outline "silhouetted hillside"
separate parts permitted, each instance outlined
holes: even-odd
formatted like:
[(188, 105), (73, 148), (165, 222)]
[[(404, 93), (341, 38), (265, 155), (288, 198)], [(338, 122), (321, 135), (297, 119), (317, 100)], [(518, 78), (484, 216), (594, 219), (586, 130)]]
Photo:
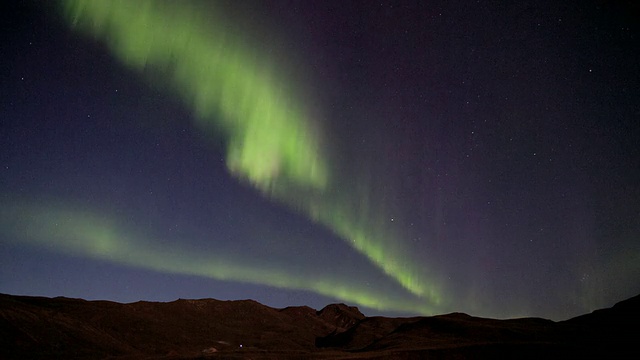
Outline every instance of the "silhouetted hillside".
[(46, 359), (53, 358), (76, 359), (192, 359), (206, 358), (227, 359), (317, 359), (328, 358), (354, 359), (489, 358), (500, 357), (527, 358), (624, 357), (638, 355), (636, 326), (640, 312), (640, 295), (608, 308), (561, 322), (532, 318), (501, 320), (479, 318), (459, 313), (429, 317), (394, 318), (366, 317), (356, 308), (341, 304), (332, 304), (319, 311), (304, 306), (275, 309), (250, 300), (234, 301), (220, 301), (211, 299), (181, 300), (165, 303), (144, 301), (127, 304), (104, 301), (87, 301), (80, 299), (31, 297), (0, 295), (0, 359)]

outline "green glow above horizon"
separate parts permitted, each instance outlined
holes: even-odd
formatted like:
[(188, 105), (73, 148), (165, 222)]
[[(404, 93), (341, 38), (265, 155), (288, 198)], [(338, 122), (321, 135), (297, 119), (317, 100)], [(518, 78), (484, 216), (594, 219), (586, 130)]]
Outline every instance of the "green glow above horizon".
[[(434, 277), (425, 275), (424, 264), (417, 267), (411, 259), (411, 252), (394, 233), (381, 224), (383, 210), (360, 209), (360, 204), (374, 202), (353, 193), (372, 195), (367, 192), (345, 190), (322, 152), (322, 129), (301, 97), (303, 87), (288, 76), (287, 64), (277, 64), (274, 58), (251, 45), (250, 39), (208, 6), (205, 12), (184, 2), (75, 0), (63, 1), (66, 18), (72, 27), (106, 44), (115, 57), (128, 67), (137, 71), (159, 74), (169, 87), (196, 115), (198, 127), (222, 134), (227, 144), (226, 163), (229, 171), (237, 177), (252, 184), (266, 196), (290, 206), (329, 228), (409, 292), (422, 298), (425, 304), (436, 305), (442, 302), (442, 294)], [(342, 294), (340, 298), (376, 308), (366, 296), (354, 296), (357, 290), (348, 286), (339, 291), (332, 284), (323, 282), (311, 289), (320, 293)], [(275, 281), (261, 279), (255, 271), (245, 278), (233, 278), (242, 281), (263, 281), (276, 287)], [(228, 263), (224, 268), (241, 267)], [(225, 273), (217, 269), (216, 277)], [(392, 309), (395, 304), (384, 304)]]
[(204, 253), (172, 245), (160, 245), (149, 236), (127, 228), (122, 222), (106, 213), (85, 210), (76, 205), (62, 204), (47, 204), (25, 201), (13, 203), (5, 202), (0, 204), (0, 233), (17, 243), (29, 245), (68, 255), (109, 261), (130, 266), (168, 273), (199, 276), (221, 280), (267, 285), (280, 288), (312, 291), (319, 294), (359, 304), (373, 309), (415, 312), (423, 314), (431, 314), (434, 309), (415, 299), (399, 300), (371, 289), (347, 277), (335, 275), (310, 276), (309, 274), (299, 274), (276, 264), (262, 266), (240, 261), (233, 254), (221, 253)]

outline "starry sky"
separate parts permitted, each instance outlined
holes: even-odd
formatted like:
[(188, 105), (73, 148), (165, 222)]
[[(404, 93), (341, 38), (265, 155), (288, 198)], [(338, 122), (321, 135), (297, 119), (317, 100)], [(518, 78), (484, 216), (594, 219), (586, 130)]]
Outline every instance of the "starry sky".
[(253, 299), (270, 306), (308, 305), (318, 309), (331, 302), (343, 302), (360, 307), (366, 315), (429, 315), (457, 311), (487, 317), (537, 316), (560, 320), (601, 308), (640, 293), (640, 78), (639, 7), (631, 1), (263, 1), (69, 1), (4, 3), (0, 12), (0, 293), (75, 297), (130, 302), (139, 300), (170, 301), (179, 298)]

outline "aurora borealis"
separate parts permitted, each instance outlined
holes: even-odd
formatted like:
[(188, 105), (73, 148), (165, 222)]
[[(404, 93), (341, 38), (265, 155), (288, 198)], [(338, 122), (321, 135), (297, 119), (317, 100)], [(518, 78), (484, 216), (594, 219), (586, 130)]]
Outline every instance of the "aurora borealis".
[[(67, 1), (65, 10), (71, 24), (106, 40), (115, 53), (124, 63), (138, 69), (158, 67), (160, 73), (169, 78), (195, 114), (205, 122), (226, 133), (227, 145), (226, 163), (231, 172), (246, 179), (269, 196), (274, 196), (308, 213), (313, 220), (320, 220), (412, 293), (437, 297), (429, 287), (428, 281), (419, 277), (407, 257), (388, 244), (392, 240), (376, 232), (373, 226), (375, 218), (367, 218), (363, 224), (355, 222), (349, 206), (331, 196), (331, 187), (344, 187), (344, 183), (330, 184), (322, 155), (315, 141), (320, 134), (319, 125), (312, 133), (311, 114), (296, 109), (304, 108), (291, 89), (296, 88), (287, 83), (284, 70), (276, 71), (263, 65), (272, 63), (265, 54), (255, 54), (243, 38), (234, 38), (219, 19), (199, 19), (200, 10), (187, 4), (178, 4), (149, 1), (133, 3), (129, 1)], [(369, 194), (364, 194), (364, 198), (347, 198), (348, 203), (362, 203)], [(290, 196), (292, 188), (301, 189)]]
[(47, 4), (9, 5), (3, 13), (3, 90), (0, 201), (0, 292), (131, 301), (205, 297), (251, 298), (271, 306), (306, 305), (318, 307), (337, 300), (363, 307), (368, 314), (430, 314), (458, 311), (484, 316), (541, 316), (561, 319), (603, 306), (640, 292), (640, 151), (636, 140), (640, 134), (637, 25), (630, 20), (637, 9), (594, 3), (508, 5), (480, 1), (464, 9), (453, 2), (343, 2), (69, 1)]

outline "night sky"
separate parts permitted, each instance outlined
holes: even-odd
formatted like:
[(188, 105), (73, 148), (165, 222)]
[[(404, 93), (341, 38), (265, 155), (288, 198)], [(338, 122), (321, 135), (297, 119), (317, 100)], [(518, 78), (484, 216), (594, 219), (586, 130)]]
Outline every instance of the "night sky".
[(0, 293), (128, 301), (170, 301), (180, 298), (253, 299), (270, 306), (308, 305), (317, 309), (336, 301), (358, 306), (368, 315), (429, 315), (457, 311), (487, 317), (539, 316), (559, 320), (601, 308), (640, 293), (640, 10), (632, 1), (292, 1), (72, 1), (2, 3), (0, 47)]

